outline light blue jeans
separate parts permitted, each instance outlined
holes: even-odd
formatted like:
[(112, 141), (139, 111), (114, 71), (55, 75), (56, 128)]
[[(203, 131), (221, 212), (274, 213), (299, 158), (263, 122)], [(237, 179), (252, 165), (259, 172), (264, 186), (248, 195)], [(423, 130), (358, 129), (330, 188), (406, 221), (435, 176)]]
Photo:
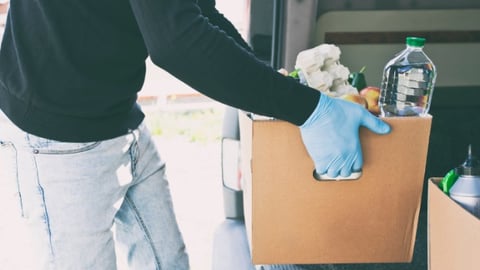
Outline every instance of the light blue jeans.
[(123, 136), (104, 141), (84, 143), (66, 143), (42, 138), (24, 132), (11, 123), (0, 110), (0, 268), (11, 270), (117, 270), (118, 256), (128, 263), (128, 269), (149, 270), (178, 270), (189, 269), (185, 246), (174, 215), (169, 187), (165, 174), (165, 163), (160, 159), (155, 145), (145, 124)]

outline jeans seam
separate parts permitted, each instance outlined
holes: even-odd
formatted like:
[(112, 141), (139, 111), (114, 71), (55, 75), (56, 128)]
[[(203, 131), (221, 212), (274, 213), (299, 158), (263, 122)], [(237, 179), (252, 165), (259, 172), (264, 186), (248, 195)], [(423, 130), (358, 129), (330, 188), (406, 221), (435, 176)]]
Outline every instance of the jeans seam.
[(157, 254), (157, 252), (154, 245), (153, 244), (152, 238), (136, 206), (127, 194), (125, 197), (125, 201), (130, 205), (135, 215), (135, 217), (137, 221), (141, 227), (143, 232), (144, 232), (144, 236), (150, 246), (150, 247), (152, 251), (156, 266), (156, 270), (161, 270), (161, 264), (160, 259)]
[(100, 140), (99, 142), (95, 142), (93, 143), (77, 149), (63, 150), (53, 150), (39, 149), (35, 147), (31, 147), (34, 149), (32, 150), (34, 154), (49, 154), (54, 155), (71, 154), (75, 154), (85, 152), (91, 150), (95, 148), (102, 143), (101, 142)]
[(36, 176), (36, 182), (38, 191), (41, 197), (43, 210), (43, 216), (47, 231), (50, 250), (50, 253), (53, 259), (54, 255), (55, 257), (55, 254), (53, 246), (52, 233), (50, 221), (48, 213), (48, 209), (46, 203), (45, 195), (44, 190), (41, 184), (40, 179), (38, 172), (38, 167), (36, 158), (33, 155), (33, 162), (35, 166)]

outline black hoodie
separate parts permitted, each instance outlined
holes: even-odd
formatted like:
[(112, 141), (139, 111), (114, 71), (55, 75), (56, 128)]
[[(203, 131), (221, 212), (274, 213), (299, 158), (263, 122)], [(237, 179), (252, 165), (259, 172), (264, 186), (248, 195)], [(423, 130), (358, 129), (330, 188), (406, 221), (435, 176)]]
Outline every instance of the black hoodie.
[(282, 119), (300, 125), (308, 118), (318, 101), (319, 92), (299, 84), (295, 81), (280, 74), (256, 58), (231, 24), (215, 8), (215, 0), (12, 0), (0, 53), (0, 109), (21, 129), (39, 136), (62, 141), (79, 142), (102, 140), (122, 135), (138, 126), (144, 116), (136, 102), (138, 92), (143, 85), (145, 74), (145, 61), (148, 55), (154, 63), (200, 92), (223, 103), (245, 110)]

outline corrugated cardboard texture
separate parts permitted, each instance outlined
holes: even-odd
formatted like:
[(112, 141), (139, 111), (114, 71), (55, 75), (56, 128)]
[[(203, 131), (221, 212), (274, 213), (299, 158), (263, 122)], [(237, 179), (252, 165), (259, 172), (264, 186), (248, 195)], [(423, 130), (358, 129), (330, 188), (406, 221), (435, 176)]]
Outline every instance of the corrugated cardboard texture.
[(253, 262), (257, 264), (324, 263), (401, 262), (410, 262), (412, 258), (423, 184), (431, 122), (431, 117), (385, 118), (392, 127), (392, 132), (388, 135), (377, 135), (363, 128), (360, 131), (364, 160), (363, 174), (360, 179), (347, 181), (316, 181), (312, 175), (314, 166), (304, 147), (298, 127), (283, 121), (272, 121), (252, 120), (243, 113), (240, 117), (241, 126), (242, 154), (245, 188), (245, 215)]
[(468, 212), (442, 192), (438, 185), (441, 178), (433, 178), (429, 180), (428, 191), (428, 217), (429, 257), (429, 270), (451, 270), (455, 269), (468, 270), (476, 270), (480, 269), (480, 220)]

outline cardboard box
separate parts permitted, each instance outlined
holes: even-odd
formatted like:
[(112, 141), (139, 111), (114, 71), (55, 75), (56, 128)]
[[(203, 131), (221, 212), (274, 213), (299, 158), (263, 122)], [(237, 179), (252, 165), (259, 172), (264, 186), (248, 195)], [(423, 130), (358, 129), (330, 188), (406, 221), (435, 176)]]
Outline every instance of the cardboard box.
[(378, 135), (362, 127), (360, 131), (364, 160), (363, 174), (359, 179), (346, 181), (316, 181), (312, 175), (314, 166), (304, 147), (299, 128), (285, 121), (273, 120), (254, 120), (245, 113), (240, 113), (240, 122), (242, 157), (242, 168), (244, 180), (244, 199), (246, 226), (252, 258), (254, 264), (297, 264), (403, 262), (411, 262), (413, 253), (423, 185), (432, 116), (424, 117), (385, 118), (392, 128), (392, 132), (387, 135)]
[(480, 269), (480, 220), (455, 202), (438, 187), (441, 178), (430, 178), (428, 188), (428, 230), (429, 270), (450, 270), (454, 269), (469, 270), (476, 270)]

